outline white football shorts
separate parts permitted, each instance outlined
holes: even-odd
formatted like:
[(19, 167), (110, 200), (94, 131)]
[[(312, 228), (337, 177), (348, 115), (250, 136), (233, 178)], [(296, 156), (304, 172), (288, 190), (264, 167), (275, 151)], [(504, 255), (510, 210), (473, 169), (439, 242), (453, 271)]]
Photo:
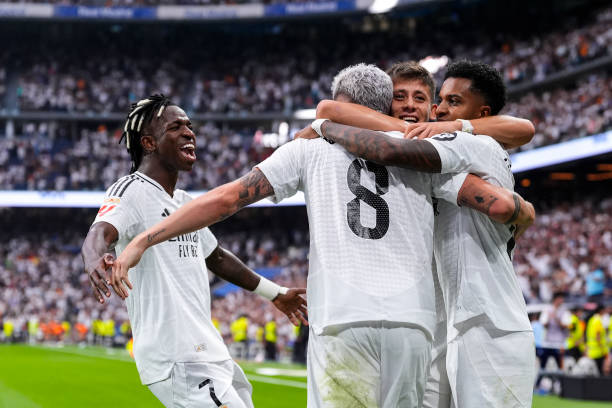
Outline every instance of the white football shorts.
[(347, 408), (352, 407), (379, 408), (417, 408), (421, 406), (427, 373), (430, 364), (431, 342), (425, 331), (415, 326), (408, 327), (404, 324), (377, 321), (357, 323), (327, 328), (321, 335), (316, 335), (311, 328), (308, 346), (308, 408)]
[(464, 327), (446, 346), (446, 358), (441, 358), (443, 348), (437, 349), (428, 379), (426, 395), (423, 406), (427, 408), (478, 408), (483, 407), (498, 408), (531, 407), (535, 374), (535, 349), (533, 333), (529, 331), (513, 332), (503, 331), (494, 327), (486, 317), (475, 319), (472, 325)]
[(162, 403), (167, 408), (254, 408), (251, 396), (252, 388), (241, 368), (231, 359), (219, 362), (213, 362), (175, 363), (168, 379), (148, 385), (149, 389)]

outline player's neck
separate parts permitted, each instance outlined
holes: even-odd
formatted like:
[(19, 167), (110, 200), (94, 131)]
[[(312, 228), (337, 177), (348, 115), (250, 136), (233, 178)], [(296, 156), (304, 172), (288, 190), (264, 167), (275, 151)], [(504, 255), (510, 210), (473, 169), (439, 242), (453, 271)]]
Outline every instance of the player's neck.
[(178, 170), (171, 171), (163, 167), (162, 165), (148, 161), (143, 161), (143, 163), (139, 166), (138, 171), (144, 174), (150, 178), (154, 180), (161, 185), (168, 194), (172, 197), (173, 195), (178, 178)]

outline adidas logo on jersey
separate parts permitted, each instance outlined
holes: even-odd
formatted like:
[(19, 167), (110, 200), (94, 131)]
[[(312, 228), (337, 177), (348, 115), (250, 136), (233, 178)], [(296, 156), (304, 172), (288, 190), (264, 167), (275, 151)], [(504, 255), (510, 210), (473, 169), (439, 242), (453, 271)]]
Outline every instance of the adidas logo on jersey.
[(170, 215), (169, 211), (165, 208), (164, 209), (161, 215), (162, 217), (166, 217)]

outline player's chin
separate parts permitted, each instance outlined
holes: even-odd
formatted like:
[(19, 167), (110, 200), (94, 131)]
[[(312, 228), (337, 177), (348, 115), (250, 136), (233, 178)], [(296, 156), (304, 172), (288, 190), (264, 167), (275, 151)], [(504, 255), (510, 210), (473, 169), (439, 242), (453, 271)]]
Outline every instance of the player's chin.
[(195, 163), (196, 161), (196, 157), (194, 153), (188, 154), (186, 154), (182, 152), (181, 151), (179, 155), (178, 162), (179, 166), (182, 171), (190, 171)]

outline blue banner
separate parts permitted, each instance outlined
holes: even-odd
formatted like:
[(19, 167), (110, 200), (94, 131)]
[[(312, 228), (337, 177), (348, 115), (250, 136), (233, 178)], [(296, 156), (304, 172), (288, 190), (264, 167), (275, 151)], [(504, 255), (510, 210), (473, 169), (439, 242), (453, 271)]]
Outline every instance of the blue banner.
[(314, 2), (285, 4), (278, 4), (270, 5), (265, 7), (264, 16), (268, 17), (287, 16), (297, 15), (318, 14), (357, 10), (355, 0), (342, 0), (338, 1), (332, 2), (327, 1), (323, 2)]
[(99, 7), (77, 6), (54, 6), (54, 16), (59, 18), (110, 19), (157, 19), (157, 9), (153, 7)]

